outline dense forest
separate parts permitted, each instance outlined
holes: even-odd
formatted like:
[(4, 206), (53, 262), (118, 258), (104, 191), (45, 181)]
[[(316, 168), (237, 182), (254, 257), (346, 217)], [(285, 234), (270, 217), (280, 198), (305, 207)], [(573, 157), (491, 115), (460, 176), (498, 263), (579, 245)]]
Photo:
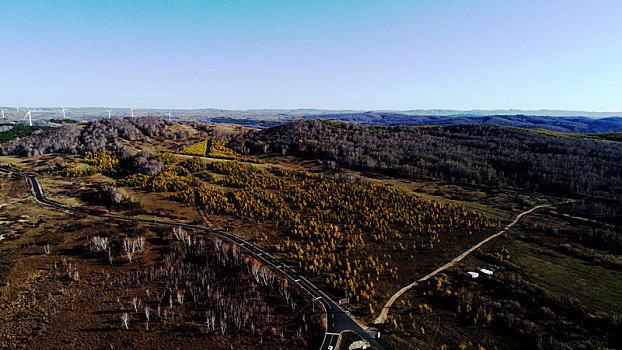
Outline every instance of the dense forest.
[[(173, 138), (180, 138), (188, 135), (168, 134), (167, 128), (172, 123), (160, 117), (141, 117), (130, 119), (104, 119), (90, 122), (85, 125), (65, 124), (63, 126), (42, 131), (38, 131), (27, 137), (17, 138), (6, 143), (0, 145), (0, 155), (10, 155), (33, 156), (49, 153), (80, 154), (88, 152), (105, 152), (114, 156), (121, 162), (122, 168), (150, 175), (155, 175), (161, 171), (163, 163), (156, 159), (151, 158), (152, 154), (145, 152), (138, 152), (123, 141), (134, 141), (141, 140), (149, 142), (151, 137), (167, 135)], [(63, 168), (67, 164), (58, 164), (57, 168)]]
[(316, 119), (331, 120), (341, 122), (352, 122), (365, 125), (400, 126), (442, 126), (474, 124), (498, 125), (533, 129), (540, 128), (556, 132), (579, 133), (593, 133), (622, 132), (622, 117), (617, 116), (601, 118), (594, 118), (578, 116), (545, 116), (523, 115), (487, 115), (481, 116), (465, 113), (434, 115), (427, 115), (407, 114), (392, 112), (370, 111), (368, 112), (340, 113), (305, 116), (306, 119)]
[(590, 139), (579, 139), (551, 136), (526, 130), (487, 125), (470, 125), (439, 127), (369, 127), (316, 120), (297, 121), (272, 128), (238, 135), (229, 144), (240, 153), (254, 153), (272, 151), (302, 156), (308, 156), (335, 162), (340, 166), (357, 169), (378, 171), (406, 177), (432, 177), (458, 183), (494, 185), (498, 186), (511, 185), (544, 192), (569, 192), (579, 194), (609, 196), (614, 195), (619, 199), (622, 192), (622, 144)]
[(25, 137), (31, 134), (37, 132), (41, 132), (38, 130), (44, 130), (49, 129), (49, 127), (41, 126), (35, 126), (31, 127), (20, 124), (0, 124), (0, 143), (4, 143), (21, 137)]

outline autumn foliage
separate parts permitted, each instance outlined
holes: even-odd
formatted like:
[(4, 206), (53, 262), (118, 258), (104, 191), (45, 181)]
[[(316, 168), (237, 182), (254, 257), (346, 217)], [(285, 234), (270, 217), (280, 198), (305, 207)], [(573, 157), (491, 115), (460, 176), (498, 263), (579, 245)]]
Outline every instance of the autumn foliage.
[[(154, 178), (130, 177), (125, 181), (128, 185), (135, 183), (145, 190), (161, 190), (171, 192), (168, 198), (204, 208), (209, 214), (234, 216), (256, 222), (267, 222), (276, 224), (279, 230), (284, 230), (284, 239), (274, 247), (277, 252), (309, 274), (318, 276), (331, 289), (356, 301), (372, 301), (377, 294), (375, 282), (382, 278), (397, 278), (399, 274), (398, 266), (392, 264), (390, 253), (361, 254), (369, 244), (383, 244), (397, 251), (408, 251), (414, 253), (419, 249), (431, 249), (448, 233), (456, 230), (471, 231), (483, 230), (487, 225), (485, 218), (476, 213), (464, 211), (460, 206), (430, 200), (387, 186), (350, 183), (302, 171), (273, 167), (266, 170), (238, 161), (205, 163), (199, 158), (192, 158), (179, 164), (176, 170), (166, 171)], [(199, 179), (195, 174), (211, 172), (224, 175), (215, 185)], [(182, 186), (154, 186), (164, 178)], [(184, 174), (179, 168), (186, 170), (189, 174)]]
[[(486, 219), (478, 213), (465, 211), (461, 206), (427, 199), (390, 186), (353, 183), (326, 176), (273, 166), (266, 169), (236, 161), (215, 161), (209, 164), (199, 157), (193, 157), (175, 165), (171, 164), (157, 175), (132, 174), (117, 180), (117, 186), (129, 186), (152, 192), (168, 192), (168, 198), (204, 208), (209, 214), (234, 216), (246, 220), (274, 225), (283, 239), (273, 246), (277, 253), (306, 273), (317, 276), (330, 289), (337, 293), (351, 298), (352, 302), (372, 303), (378, 294), (377, 283), (380, 279), (397, 279), (400, 275), (399, 268), (391, 258), (391, 253), (416, 255), (418, 250), (431, 249), (451, 232), (471, 233), (487, 228)], [(101, 153), (88, 153), (82, 162), (90, 166), (85, 171), (98, 171), (113, 174), (117, 171), (115, 159)], [(368, 249), (379, 245), (389, 249)]]

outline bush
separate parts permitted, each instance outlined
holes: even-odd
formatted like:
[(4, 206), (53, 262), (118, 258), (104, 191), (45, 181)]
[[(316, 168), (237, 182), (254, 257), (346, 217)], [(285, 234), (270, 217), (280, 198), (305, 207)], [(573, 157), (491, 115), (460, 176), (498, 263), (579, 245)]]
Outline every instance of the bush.
[(199, 185), (199, 180), (191, 175), (187, 176), (180, 176), (176, 175), (174, 171), (165, 171), (156, 176), (152, 178), (150, 183), (148, 186), (150, 191), (159, 192), (173, 192), (188, 190), (191, 186), (195, 186)]
[(120, 186), (136, 187), (144, 189), (146, 189), (150, 178), (149, 176), (142, 174), (132, 174), (117, 181), (117, 185)]
[(191, 173), (196, 173), (200, 171), (208, 169), (207, 168), (207, 166), (204, 161), (200, 158), (195, 156), (180, 163), (179, 166), (184, 168), (186, 169)]
[(207, 140), (206, 140), (199, 142), (184, 148), (183, 149), (179, 151), (179, 153), (189, 155), (201, 156), (205, 156), (206, 155), (207, 147)]
[(210, 182), (215, 182), (215, 180), (216, 180), (214, 175), (206, 170), (201, 170), (203, 171), (200, 171), (195, 174), (194, 175), (198, 178), (205, 181)]
[(162, 162), (165, 165), (169, 165), (175, 163), (177, 160), (176, 156), (172, 153), (167, 151), (163, 151), (163, 152), (158, 153), (150, 157), (150, 160), (154, 160)]
[(0, 166), (11, 169), (20, 170), (21, 170), (21, 168), (18, 164), (13, 162), (8, 162), (10, 163), (5, 163)]

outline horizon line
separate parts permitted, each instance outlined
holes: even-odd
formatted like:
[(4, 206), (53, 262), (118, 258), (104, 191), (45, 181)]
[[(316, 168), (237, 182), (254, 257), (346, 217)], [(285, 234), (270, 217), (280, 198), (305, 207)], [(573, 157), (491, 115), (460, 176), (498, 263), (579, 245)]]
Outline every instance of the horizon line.
[[(421, 108), (399, 109), (368, 109), (340, 108), (336, 109), (328, 108), (301, 107), (297, 108), (280, 107), (276, 108), (264, 107), (239, 109), (211, 107), (189, 108), (141, 107), (124, 106), (120, 107), (92, 106), (65, 106), (64, 109), (111, 109), (116, 110), (120, 109), (147, 110), (162, 110), (185, 111), (212, 110), (217, 111), (240, 112), (265, 111), (307, 111), (330, 112), (354, 112), (358, 113), (377, 112), (439, 112), (443, 111), (452, 112), (494, 112), (498, 111), (517, 112), (527, 112), (531, 113), (540, 112), (556, 112), (579, 113), (602, 114), (622, 114), (622, 111), (604, 111), (592, 110), (540, 108), (536, 109), (506, 108), (471, 108), (467, 109), (451, 108)], [(24, 109), (29, 108), (34, 109), (41, 108), (62, 110), (63, 106), (41, 106), (31, 105), (19, 106), (16, 105), (12, 106), (2, 106), (1, 109)]]

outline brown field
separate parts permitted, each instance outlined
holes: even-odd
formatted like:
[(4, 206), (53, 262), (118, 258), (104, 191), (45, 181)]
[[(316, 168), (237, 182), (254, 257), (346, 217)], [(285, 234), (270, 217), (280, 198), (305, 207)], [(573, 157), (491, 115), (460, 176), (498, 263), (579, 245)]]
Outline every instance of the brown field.
[[(170, 234), (170, 228), (103, 221), (61, 212), (35, 204), (24, 179), (2, 177), (0, 195), (4, 205), (0, 210), (2, 221), (0, 248), (0, 278), (3, 282), (0, 290), (0, 347), (59, 348), (178, 348), (199, 347), (213, 349), (247, 348), (254, 349), (259, 346), (293, 348), (316, 348), (323, 337), (322, 315), (306, 311), (306, 322), (299, 319), (309, 300), (295, 291), (297, 305), (294, 313), (275, 289), (253, 287), (252, 277), (241, 270), (241, 282), (253, 288), (262, 300), (269, 300), (271, 318), (269, 323), (258, 314), (254, 322), (257, 329), (254, 334), (247, 329), (238, 330), (231, 323), (224, 336), (219, 329), (210, 330), (200, 315), (195, 315), (196, 303), (174, 304), (167, 319), (157, 318), (158, 293), (165, 293), (168, 282), (154, 281), (132, 282), (135, 274), (148, 268), (162, 265), (163, 256), (173, 243), (165, 238)], [(105, 254), (88, 251), (89, 238), (97, 235), (109, 237), (115, 243), (126, 237), (145, 236), (148, 247), (135, 255), (131, 263), (121, 254), (115, 255), (112, 265)], [(87, 187), (80, 183), (74, 188), (68, 189), (66, 183), (51, 187), (43, 183), (50, 196), (72, 204), (80, 202), (66, 193), (58, 196), (54, 191), (76, 193)], [(131, 300), (136, 296), (151, 307), (152, 321), (147, 324), (143, 310), (134, 311)], [(125, 329), (120, 318), (126, 311), (130, 316), (129, 329)], [(307, 323), (308, 330), (299, 336), (296, 332)], [(198, 218), (196, 210), (179, 205)]]

